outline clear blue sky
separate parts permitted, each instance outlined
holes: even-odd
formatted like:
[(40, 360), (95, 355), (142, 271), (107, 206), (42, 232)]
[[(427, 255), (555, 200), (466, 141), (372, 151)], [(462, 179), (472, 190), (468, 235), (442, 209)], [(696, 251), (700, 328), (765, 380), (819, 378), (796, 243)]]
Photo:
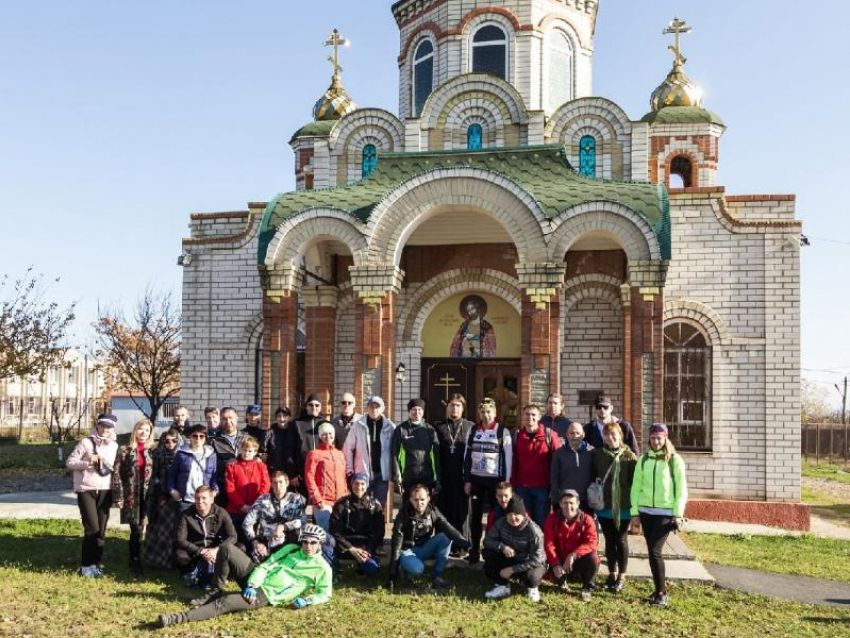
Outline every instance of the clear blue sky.
[[(181, 271), (175, 264), (191, 212), (241, 210), (248, 201), (264, 201), (293, 186), (293, 157), (287, 142), (293, 130), (310, 120), (311, 107), (330, 80), (321, 40), (336, 26), (354, 43), (343, 59), (345, 85), (359, 104), (397, 110), (398, 38), (389, 0), (302, 2), (291, 1), (155, 0), (139, 3), (83, 0), (6, 0), (0, 4), (0, 273), (20, 274), (28, 265), (63, 281), (51, 291), (62, 302), (79, 301), (81, 339), (100, 302), (130, 303), (148, 282), (179, 290)], [(722, 141), (720, 180), (731, 194), (797, 193), (798, 214), (813, 245), (803, 251), (803, 360), (804, 374), (826, 388), (850, 371), (850, 341), (845, 330), (850, 303), (850, 220), (847, 197), (850, 98), (845, 65), (850, 56), (844, 25), (850, 20), (850, 3), (831, 0), (814, 4), (797, 0), (715, 0), (711, 2), (601, 0), (596, 42), (594, 93), (617, 101), (634, 120), (646, 113), (651, 90), (664, 78), (672, 60), (660, 31), (675, 14), (686, 18), (695, 31), (684, 39), (689, 74), (706, 89), (706, 107), (721, 114), (729, 127)]]

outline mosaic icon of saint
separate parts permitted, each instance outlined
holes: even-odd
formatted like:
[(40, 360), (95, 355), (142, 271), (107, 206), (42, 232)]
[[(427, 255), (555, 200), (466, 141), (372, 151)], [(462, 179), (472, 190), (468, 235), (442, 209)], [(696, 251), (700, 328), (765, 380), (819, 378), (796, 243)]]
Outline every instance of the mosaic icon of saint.
[(480, 295), (468, 295), (460, 302), (459, 313), (465, 319), (456, 333), (451, 346), (449, 356), (463, 358), (496, 358), (496, 336), (493, 326), (484, 319), (488, 307), (486, 302)]

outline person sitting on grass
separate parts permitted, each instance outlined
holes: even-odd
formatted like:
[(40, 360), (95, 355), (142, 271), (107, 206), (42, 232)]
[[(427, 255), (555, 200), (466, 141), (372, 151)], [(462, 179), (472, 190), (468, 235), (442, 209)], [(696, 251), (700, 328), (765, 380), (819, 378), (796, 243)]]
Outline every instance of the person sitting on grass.
[(207, 586), (211, 581), (219, 548), (223, 545), (236, 544), (237, 534), (230, 517), (224, 508), (214, 504), (215, 492), (208, 486), (201, 486), (195, 492), (195, 505), (189, 508), (180, 518), (177, 528), (175, 561), (185, 574), (185, 582), (187, 586)]
[(496, 485), (495, 500), (496, 506), (489, 511), (487, 520), (486, 531), (489, 532), (492, 528), (496, 521), (505, 516), (509, 502), (514, 498), (520, 498), (515, 495), (514, 489), (512, 484), (508, 482), (501, 482)]
[(432, 574), (432, 585), (439, 590), (446, 590), (449, 585), (442, 575), (447, 565), (452, 543), (465, 550), (470, 549), (470, 543), (446, 519), (436, 507), (431, 506), (429, 490), (423, 485), (413, 485), (408, 492), (409, 500), (401, 509), (395, 519), (392, 534), (390, 573), (390, 588), (392, 588), (401, 573), (411, 577), (421, 576), (425, 570), (424, 561), (435, 558)]
[(226, 508), (242, 539), (241, 528), (244, 518), (257, 498), (269, 492), (270, 486), (269, 474), (266, 466), (257, 456), (259, 449), (259, 442), (252, 436), (247, 436), (241, 441), (239, 457), (228, 464), (225, 470), (224, 486), (227, 496), (227, 504)]
[(330, 533), (336, 541), (335, 558), (335, 569), (339, 571), (339, 560), (343, 558), (352, 558), (358, 565), (358, 572), (368, 576), (376, 576), (380, 568), (380, 558), (376, 555), (383, 543), (385, 528), (381, 504), (372, 496), (367, 494), (370, 482), (368, 474), (364, 472), (353, 475), (351, 482), (351, 493), (336, 502), (333, 508), (330, 521)]
[(247, 574), (248, 565), (244, 560), (234, 574), (242, 587), (242, 592), (217, 597), (194, 609), (184, 612), (159, 615), (159, 622), (162, 627), (210, 619), (221, 615), (260, 608), (270, 605), (290, 604), (296, 609), (328, 602), (332, 595), (332, 569), (321, 555), (321, 547), (326, 538), (325, 531), (316, 525), (307, 524), (301, 532), (300, 545), (287, 545), (273, 554), (266, 562), (255, 567)]
[(560, 509), (548, 516), (544, 529), (544, 544), (546, 556), (551, 569), (551, 574), (558, 585), (566, 590), (569, 582), (582, 582), (581, 598), (585, 603), (591, 600), (599, 565), (597, 532), (593, 517), (580, 510), (580, 497), (577, 491), (570, 489), (561, 491), (559, 502)]
[(529, 600), (536, 602), (540, 601), (539, 585), (546, 571), (543, 535), (540, 529), (528, 515), (522, 499), (512, 498), (507, 507), (506, 515), (497, 521), (484, 538), (484, 571), (488, 578), (495, 582), (495, 586), (484, 594), (486, 599), (495, 600), (509, 596), (511, 592), (510, 580), (516, 579), (526, 586)]
[(259, 497), (245, 516), (242, 527), (247, 546), (254, 562), (259, 563), (284, 544), (297, 544), (301, 530), (306, 524), (306, 498), (297, 492), (289, 492), (289, 477), (285, 471), (277, 470), (271, 473), (271, 492)]

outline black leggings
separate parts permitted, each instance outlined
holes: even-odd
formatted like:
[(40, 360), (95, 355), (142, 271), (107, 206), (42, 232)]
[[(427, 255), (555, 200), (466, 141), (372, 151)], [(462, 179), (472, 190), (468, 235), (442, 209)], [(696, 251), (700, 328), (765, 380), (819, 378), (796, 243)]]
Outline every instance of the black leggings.
[(656, 593), (666, 592), (666, 578), (665, 565), (663, 557), (663, 548), (669, 534), (674, 528), (674, 518), (667, 516), (662, 516), (639, 513), (643, 534), (647, 544), (650, 566)]
[(101, 561), (106, 532), (112, 501), (112, 494), (110, 490), (91, 490), (77, 493), (78, 504), (84, 529), (84, 536), (82, 548), (81, 565), (86, 566), (96, 565)]
[(627, 572), (629, 553), (628, 534), (630, 524), (628, 520), (623, 520), (619, 521), (620, 525), (618, 530), (615, 520), (599, 517), (599, 521), (605, 540), (605, 551), (609, 574), (614, 575), (614, 574), (625, 575)]
[(480, 484), (472, 483), (471, 490), (469, 512), (469, 527), (471, 547), (471, 552), (474, 556), (479, 554), (483, 532), (483, 526), (482, 519), (485, 507), (490, 511), (495, 507), (495, 483), (489, 484)]
[[(498, 573), (503, 569), (513, 565), (517, 562), (515, 558), (508, 558), (501, 553), (486, 548), (483, 552), (485, 574), (491, 580), (500, 585), (507, 585), (510, 579), (505, 579)], [(513, 574), (513, 578), (518, 580), (527, 587), (532, 588), (538, 587), (547, 570), (543, 564), (538, 566), (525, 571)]]

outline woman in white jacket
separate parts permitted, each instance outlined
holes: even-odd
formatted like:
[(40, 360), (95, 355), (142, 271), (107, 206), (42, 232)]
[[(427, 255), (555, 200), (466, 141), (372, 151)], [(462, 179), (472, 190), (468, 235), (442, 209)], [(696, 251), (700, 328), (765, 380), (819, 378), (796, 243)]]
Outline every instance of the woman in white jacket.
[(390, 455), (391, 451), (391, 439), (396, 426), (384, 414), (385, 405), (382, 397), (374, 396), (367, 401), (367, 413), (355, 422), (346, 438), (342, 451), (346, 461), (346, 472), (349, 477), (363, 472), (370, 477), (369, 492), (381, 505), (384, 510), (385, 518), (390, 516), (387, 506), (388, 485), (392, 474)]
[(89, 436), (80, 441), (66, 461), (66, 468), (73, 470), (74, 490), (77, 495), (78, 504), (84, 529), (84, 536), (82, 548), (81, 573), (83, 577), (92, 578), (104, 575), (98, 566), (102, 556), (105, 536), (112, 500), (111, 484), (116, 455), (118, 449), (114, 431), (118, 419), (112, 414), (101, 414), (94, 429)]

